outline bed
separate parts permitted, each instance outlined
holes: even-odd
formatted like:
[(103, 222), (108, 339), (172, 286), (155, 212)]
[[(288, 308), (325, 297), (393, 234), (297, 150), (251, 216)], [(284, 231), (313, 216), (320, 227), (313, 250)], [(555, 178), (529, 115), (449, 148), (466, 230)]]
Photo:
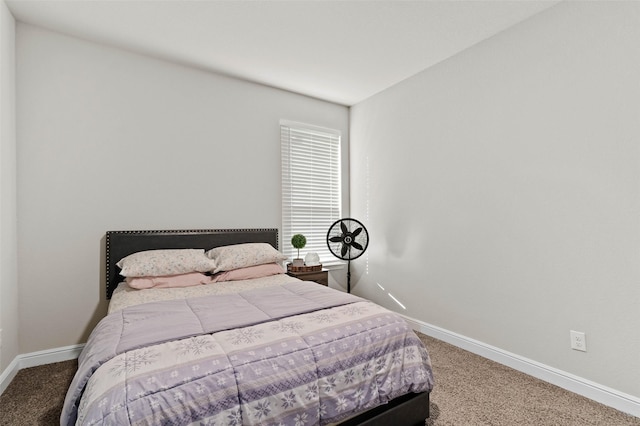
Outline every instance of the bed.
[[(304, 425), (323, 424), (362, 425), (424, 425), (429, 413), (429, 393), (434, 385), (428, 351), (401, 317), (364, 299), (310, 282), (304, 282), (283, 273), (254, 277), (240, 274), (233, 279), (226, 275), (226, 269), (240, 272), (254, 269), (227, 263), (226, 253), (253, 245), (276, 251), (278, 244), (278, 229), (235, 229), (231, 230), (148, 231), (111, 231), (106, 233), (106, 298), (110, 300), (109, 313), (94, 329), (79, 359), (79, 367), (67, 394), (61, 416), (61, 425), (82, 424), (147, 425)], [(215, 252), (216, 277), (225, 276), (224, 280), (203, 285), (135, 290), (124, 282), (121, 260), (152, 250), (156, 253), (164, 249)], [(230, 262), (250, 257), (243, 251)]]

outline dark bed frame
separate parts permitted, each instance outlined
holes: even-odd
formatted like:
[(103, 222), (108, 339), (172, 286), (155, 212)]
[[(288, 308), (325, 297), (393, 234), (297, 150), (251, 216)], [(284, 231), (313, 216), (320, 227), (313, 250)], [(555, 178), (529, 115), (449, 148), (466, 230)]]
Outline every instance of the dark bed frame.
[[(106, 248), (106, 296), (109, 300), (113, 292), (123, 279), (119, 274), (120, 269), (116, 264), (119, 260), (133, 253), (146, 250), (163, 249), (201, 248), (207, 250), (221, 246), (243, 243), (257, 242), (268, 243), (277, 249), (279, 240), (277, 228), (267, 229), (236, 229), (192, 230), (111, 231), (107, 231), (105, 240)], [(369, 426), (386, 426), (391, 424), (405, 426), (424, 426), (426, 420), (429, 416), (429, 392), (404, 395), (393, 400), (387, 404), (379, 406), (345, 421), (340, 424), (346, 426), (364, 425)]]

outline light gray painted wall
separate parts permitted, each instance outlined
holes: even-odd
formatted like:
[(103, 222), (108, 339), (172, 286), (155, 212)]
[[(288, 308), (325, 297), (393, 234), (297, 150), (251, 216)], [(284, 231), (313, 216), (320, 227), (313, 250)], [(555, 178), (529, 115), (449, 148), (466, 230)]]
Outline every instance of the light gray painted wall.
[(0, 347), (0, 374), (19, 353), (18, 342), (18, 292), (16, 250), (17, 243), (16, 218), (16, 140), (15, 117), (15, 21), (4, 1), (0, 0), (0, 327), (2, 331)]
[[(367, 224), (371, 235), (369, 254), (353, 263), (356, 293), (417, 319), (638, 397), (640, 393), (640, 136), (640, 4), (635, 2), (565, 2), (351, 108), (351, 212)], [(588, 353), (570, 350), (569, 330), (586, 331)], [(386, 293), (394, 295), (407, 309), (400, 308)]]
[(348, 108), (287, 92), (196, 70), (65, 36), (20, 23), (17, 28), (18, 227), (20, 296), (20, 353), (84, 342), (95, 323), (106, 313), (102, 277), (103, 237), (106, 230), (281, 227), (279, 120), (285, 119), (338, 129), (344, 136), (345, 171), (348, 166)]

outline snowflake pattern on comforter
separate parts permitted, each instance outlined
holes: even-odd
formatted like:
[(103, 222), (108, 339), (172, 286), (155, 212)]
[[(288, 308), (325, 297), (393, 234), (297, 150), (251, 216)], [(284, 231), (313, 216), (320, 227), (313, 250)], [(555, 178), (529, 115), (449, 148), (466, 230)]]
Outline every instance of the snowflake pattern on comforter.
[[(91, 374), (77, 409), (77, 424), (88, 425), (308, 425), (333, 423), (389, 401), (405, 393), (430, 391), (434, 383), (428, 354), (422, 343), (400, 316), (370, 302), (357, 301), (350, 303), (262, 322), (252, 325), (203, 334), (127, 350), (106, 361)], [(65, 418), (65, 412), (60, 424), (73, 424), (73, 414)]]

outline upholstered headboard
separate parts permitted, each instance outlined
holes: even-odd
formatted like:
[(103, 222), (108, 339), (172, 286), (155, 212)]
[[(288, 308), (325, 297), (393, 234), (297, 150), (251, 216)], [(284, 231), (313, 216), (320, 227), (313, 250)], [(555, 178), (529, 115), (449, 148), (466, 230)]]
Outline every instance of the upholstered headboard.
[(278, 249), (278, 230), (274, 228), (267, 229), (227, 229), (205, 230), (166, 230), (110, 231), (106, 232), (106, 296), (109, 300), (114, 290), (123, 279), (119, 274), (120, 268), (116, 266), (117, 262), (128, 255), (140, 251), (156, 249), (176, 249), (191, 248), (208, 250), (216, 247), (242, 243), (258, 242), (271, 244), (274, 248)]

